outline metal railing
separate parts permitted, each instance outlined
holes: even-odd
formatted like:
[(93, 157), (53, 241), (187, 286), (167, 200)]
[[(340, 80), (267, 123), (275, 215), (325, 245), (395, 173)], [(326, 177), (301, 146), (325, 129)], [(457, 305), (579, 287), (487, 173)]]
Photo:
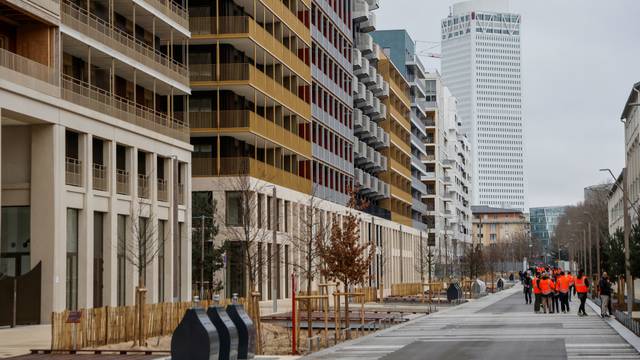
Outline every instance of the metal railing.
[(624, 312), (618, 310), (614, 310), (614, 317), (622, 324), (628, 329), (633, 332), (636, 336), (640, 336), (640, 322), (639, 322)]
[(128, 122), (177, 139), (183, 141), (188, 142), (190, 133), (188, 124), (178, 120), (166, 114), (136, 103), (135, 102), (65, 74), (62, 74), (62, 95), (64, 99), (120, 119)]
[(189, 14), (187, 9), (176, 3), (171, 0), (143, 0), (150, 4), (175, 21), (185, 28), (189, 28)]
[(64, 0), (61, 5), (61, 13), (63, 23), (83, 33), (88, 35), (113, 48), (163, 73), (168, 70), (183, 83), (189, 84), (189, 73), (187, 67), (183, 64), (175, 60), (170, 58), (150, 45), (138, 39), (133, 35), (111, 25), (106, 21), (80, 7), (68, 0)]
[(129, 180), (130, 176), (129, 177), (129, 172), (125, 170), (117, 169), (116, 172), (116, 190), (118, 194), (121, 194), (128, 195), (130, 192)]
[(149, 179), (148, 175), (140, 174), (138, 174), (137, 179), (137, 183), (138, 197), (140, 198), (149, 199)]
[(59, 79), (58, 72), (53, 68), (4, 49), (0, 48), (0, 67), (4, 67), (9, 69), (29, 76), (56, 86), (59, 86)]
[(74, 186), (82, 186), (82, 164), (81, 160), (69, 157), (66, 157), (65, 166), (66, 184)]
[(95, 190), (106, 191), (108, 190), (107, 167), (104, 165), (94, 163), (92, 168), (93, 188)]
[(167, 187), (168, 185), (167, 180), (158, 178), (157, 181), (157, 192), (158, 200), (160, 201), (167, 202), (168, 200), (168, 191)]

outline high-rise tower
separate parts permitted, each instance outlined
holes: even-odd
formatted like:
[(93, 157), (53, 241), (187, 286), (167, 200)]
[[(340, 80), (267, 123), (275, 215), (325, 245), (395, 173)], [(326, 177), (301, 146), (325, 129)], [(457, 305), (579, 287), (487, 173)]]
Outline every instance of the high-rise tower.
[(462, 130), (470, 138), (473, 155), (473, 204), (516, 208), (523, 210), (527, 208), (526, 188), (524, 162), (524, 142), (522, 110), (520, 16), (509, 12), (509, 0), (475, 0), (455, 4), (449, 16), (442, 21), (442, 78), (458, 101), (458, 112), (462, 125)]

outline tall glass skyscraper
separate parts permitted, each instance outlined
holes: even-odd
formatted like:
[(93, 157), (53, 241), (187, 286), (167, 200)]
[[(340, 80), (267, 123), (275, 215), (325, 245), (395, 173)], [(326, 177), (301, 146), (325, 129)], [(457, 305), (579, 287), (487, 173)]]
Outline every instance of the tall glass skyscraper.
[(443, 80), (458, 100), (458, 112), (462, 125), (462, 131), (470, 138), (473, 154), (473, 204), (490, 206), (515, 208), (524, 211), (527, 207), (524, 161), (524, 141), (522, 112), (520, 16), (509, 12), (509, 0), (475, 0), (455, 4), (449, 16), (442, 21), (442, 72)]
[(553, 239), (555, 235), (555, 230), (559, 218), (565, 213), (566, 207), (562, 206), (556, 207), (545, 207), (531, 208), (530, 211), (531, 235), (533, 241), (538, 241), (545, 253), (551, 250), (556, 250), (555, 244), (553, 244)]

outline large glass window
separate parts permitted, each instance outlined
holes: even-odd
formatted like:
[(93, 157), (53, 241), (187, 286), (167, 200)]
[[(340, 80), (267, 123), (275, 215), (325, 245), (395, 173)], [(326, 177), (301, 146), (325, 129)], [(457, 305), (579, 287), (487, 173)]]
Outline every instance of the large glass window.
[(164, 248), (166, 240), (165, 232), (165, 228), (166, 221), (159, 220), (158, 225), (158, 302), (164, 302), (164, 285), (165, 277), (164, 273), (165, 269), (164, 263), (165, 259), (165, 252)]
[(126, 235), (127, 217), (124, 215), (118, 215), (117, 220), (118, 247), (117, 256), (117, 306), (125, 306), (126, 302), (126, 253), (127, 239)]
[(30, 207), (26, 206), (24, 207), (2, 207), (2, 213), (1, 218), (2, 228), (0, 242), (0, 273), (9, 276), (15, 276), (24, 274), (31, 270), (30, 257)]
[(78, 305), (78, 233), (78, 218), (79, 210), (68, 208), (67, 213), (66, 240), (66, 308), (69, 310), (76, 310)]
[(104, 214), (100, 212), (94, 212), (94, 231), (93, 236), (94, 242), (93, 271), (93, 307), (103, 307), (103, 291), (104, 283), (103, 279), (104, 269), (103, 253), (104, 239), (104, 222), (103, 224)]
[(242, 216), (242, 192), (226, 192), (226, 224), (230, 226), (241, 226), (243, 221)]

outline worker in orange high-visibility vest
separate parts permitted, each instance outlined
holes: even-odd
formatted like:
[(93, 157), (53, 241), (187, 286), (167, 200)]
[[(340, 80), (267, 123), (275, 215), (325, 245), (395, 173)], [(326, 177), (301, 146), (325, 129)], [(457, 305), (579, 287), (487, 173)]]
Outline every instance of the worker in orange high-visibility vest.
[(552, 303), (552, 299), (554, 288), (553, 281), (549, 277), (548, 273), (544, 273), (539, 283), (539, 287), (541, 292), (543, 309), (544, 313), (553, 313)]
[(580, 300), (580, 306), (578, 312), (578, 316), (587, 316), (585, 309), (585, 305), (589, 288), (590, 283), (588, 278), (584, 275), (582, 270), (580, 270), (575, 280), (575, 286), (576, 292)]
[(534, 312), (536, 313), (540, 313), (541, 299), (541, 292), (539, 287), (540, 275), (539, 273), (536, 273), (532, 280), (532, 287), (534, 295)]
[(562, 313), (566, 313), (570, 311), (569, 308), (569, 303), (568, 299), (571, 281), (570, 275), (565, 274), (563, 270), (559, 276), (557, 282), (558, 286), (558, 290), (560, 298), (561, 309)]

